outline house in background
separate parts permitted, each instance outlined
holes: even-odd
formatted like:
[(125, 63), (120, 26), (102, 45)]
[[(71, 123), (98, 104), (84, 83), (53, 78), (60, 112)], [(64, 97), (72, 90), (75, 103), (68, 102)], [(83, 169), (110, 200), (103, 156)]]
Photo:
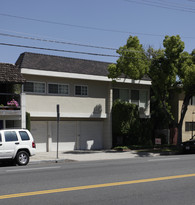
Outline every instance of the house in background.
[(140, 108), (140, 117), (150, 117), (150, 87), (151, 83), (150, 79), (146, 77), (141, 80), (121, 79), (117, 80), (117, 83), (112, 83), (111, 79), (108, 79), (108, 63), (96, 61), (70, 58), (32, 53), (25, 53), (20, 55), (16, 63), (19, 68), (26, 81), (23, 88), (26, 98), (26, 111), (30, 113), (31, 119), (31, 130), (36, 142), (38, 151), (56, 151), (57, 128), (56, 117), (57, 117), (56, 108), (58, 103), (60, 107), (60, 137), (59, 150), (64, 151), (78, 149), (108, 149), (112, 147), (112, 122), (111, 113), (113, 100), (119, 98), (137, 104)]
[(24, 127), (26, 126), (25, 115), (25, 97), (23, 93), (22, 92), (22, 86), (21, 86), (25, 81), (25, 80), (20, 72), (19, 68), (14, 65), (6, 63), (0, 63), (0, 129), (9, 128), (19, 128)]
[[(182, 141), (186, 141), (190, 139), (194, 134), (195, 136), (195, 96), (193, 96), (190, 101), (188, 107), (183, 123), (182, 130)], [(184, 98), (184, 92), (181, 91), (181, 89), (180, 87), (179, 91), (173, 91), (171, 95), (171, 102), (173, 115), (176, 123), (179, 123), (181, 112), (182, 107)], [(177, 134), (176, 132), (176, 136), (177, 138)]]

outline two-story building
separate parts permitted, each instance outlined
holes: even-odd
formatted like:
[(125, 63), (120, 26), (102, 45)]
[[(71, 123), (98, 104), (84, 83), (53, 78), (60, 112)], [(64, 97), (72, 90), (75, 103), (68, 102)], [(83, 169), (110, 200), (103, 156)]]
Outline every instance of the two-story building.
[(56, 106), (60, 105), (60, 137), (59, 150), (90, 149), (107, 149), (112, 147), (112, 121), (111, 114), (113, 99), (120, 98), (136, 104), (140, 107), (140, 117), (150, 117), (150, 89), (151, 81), (147, 76), (141, 80), (123, 79), (118, 79), (116, 83), (112, 83), (112, 80), (107, 77), (108, 73), (108, 67), (109, 63), (89, 60), (78, 59), (56, 56), (31, 53), (26, 52), (20, 55), (16, 63), (19, 67), (23, 76), (26, 80), (23, 89), (25, 96), (26, 111), (30, 113), (31, 119), (31, 130), (36, 142), (38, 151), (55, 151), (57, 142), (57, 126), (56, 117), (57, 115)]

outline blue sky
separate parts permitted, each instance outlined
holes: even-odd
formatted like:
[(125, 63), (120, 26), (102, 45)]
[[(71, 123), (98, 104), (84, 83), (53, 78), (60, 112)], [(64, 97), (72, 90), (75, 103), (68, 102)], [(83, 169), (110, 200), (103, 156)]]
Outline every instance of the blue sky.
[[(129, 35), (138, 36), (140, 42), (146, 49), (149, 45), (156, 49), (163, 48), (163, 40), (165, 35), (180, 35), (185, 44), (185, 50), (191, 52), (195, 47), (195, 0), (35, 0), (31, 1), (25, 0), (0, 0), (1, 4), (0, 9), (0, 44), (22, 45), (34, 47), (48, 48), (56, 50), (65, 50), (62, 52), (50, 51), (2, 45), (0, 45), (0, 62), (9, 63), (14, 63), (22, 52), (31, 52), (78, 58), (110, 62), (114, 62), (118, 59), (116, 57), (102, 56), (99, 54), (112, 55), (116, 55), (116, 51), (109, 49), (101, 49), (97, 47), (115, 48), (116, 49), (125, 44)], [(91, 55), (68, 52), (64, 52), (67, 51), (93, 53), (98, 55)], [(45, 42), (44, 40), (59, 41), (64, 43)], [(26, 37), (35, 39), (36, 38), (42, 39), (41, 41), (35, 40), (25, 39)], [(10, 37), (9, 35), (19, 36), (17, 37)], [(71, 45), (71, 44), (78, 44), (81, 46)], [(89, 47), (94, 46), (95, 48)]]

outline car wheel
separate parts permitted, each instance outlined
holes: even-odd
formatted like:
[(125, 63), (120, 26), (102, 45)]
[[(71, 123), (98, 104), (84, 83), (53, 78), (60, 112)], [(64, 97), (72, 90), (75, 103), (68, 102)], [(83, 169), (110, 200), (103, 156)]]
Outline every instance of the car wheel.
[(16, 158), (16, 163), (20, 166), (27, 165), (29, 161), (29, 154), (25, 151), (21, 151), (17, 153)]

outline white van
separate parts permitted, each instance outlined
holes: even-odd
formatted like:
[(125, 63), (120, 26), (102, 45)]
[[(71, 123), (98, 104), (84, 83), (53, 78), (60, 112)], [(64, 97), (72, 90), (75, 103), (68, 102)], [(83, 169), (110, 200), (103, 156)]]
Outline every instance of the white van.
[(16, 162), (16, 164), (20, 165), (20, 166), (28, 164), (30, 156), (36, 155), (35, 154), (36, 146), (32, 135), (28, 130), (24, 129), (7, 129), (3, 130), (0, 130), (0, 160), (10, 159)]

